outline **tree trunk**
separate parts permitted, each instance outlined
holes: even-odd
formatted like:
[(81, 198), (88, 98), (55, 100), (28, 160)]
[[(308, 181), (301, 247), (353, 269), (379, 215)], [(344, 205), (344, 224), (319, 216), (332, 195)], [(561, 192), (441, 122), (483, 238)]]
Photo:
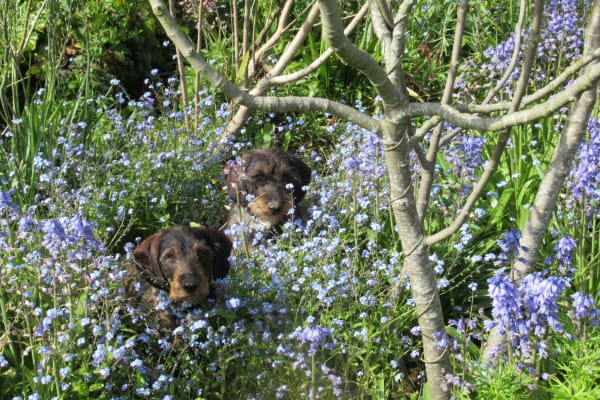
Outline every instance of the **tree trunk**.
[(446, 399), (450, 396), (443, 388), (445, 375), (450, 372), (450, 364), (446, 346), (439, 348), (438, 343), (445, 335), (445, 326), (439, 294), (437, 289), (435, 273), (430, 265), (427, 248), (423, 242), (423, 227), (418, 217), (411, 176), (408, 135), (410, 122), (404, 122), (397, 125), (384, 124), (384, 132), (383, 139), (386, 164), (390, 181), (390, 189), (391, 201), (397, 228), (404, 254), (403, 271), (408, 274), (411, 287), (411, 291), (416, 307), (423, 343), (423, 353), (422, 358), (425, 363), (429, 392), (432, 399)]

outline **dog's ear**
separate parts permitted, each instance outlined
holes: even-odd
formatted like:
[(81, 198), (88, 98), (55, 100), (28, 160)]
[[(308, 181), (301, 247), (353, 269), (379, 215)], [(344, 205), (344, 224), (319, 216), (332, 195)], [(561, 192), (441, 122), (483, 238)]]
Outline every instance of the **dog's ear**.
[(221, 230), (209, 228), (205, 230), (209, 233), (215, 254), (214, 277), (217, 278), (224, 278), (228, 273), (230, 268), (230, 264), (228, 259), (231, 253), (232, 247), (232, 242)]
[(304, 163), (304, 161), (298, 157), (292, 155), (292, 161), (300, 179), (300, 186), (295, 188), (295, 193), (296, 201), (300, 201), (305, 196), (305, 192), (302, 188), (310, 183), (311, 175), (312, 171), (310, 167)]
[(165, 280), (160, 268), (158, 260), (159, 243), (163, 233), (157, 233), (145, 239), (134, 249), (133, 256), (136, 262), (136, 266), (143, 277), (152, 285), (160, 289), (167, 290), (168, 288), (168, 284)]
[(241, 158), (237, 158), (229, 161), (224, 168), (223, 175), (227, 191), (231, 200), (240, 203), (244, 202), (244, 193), (245, 161)]

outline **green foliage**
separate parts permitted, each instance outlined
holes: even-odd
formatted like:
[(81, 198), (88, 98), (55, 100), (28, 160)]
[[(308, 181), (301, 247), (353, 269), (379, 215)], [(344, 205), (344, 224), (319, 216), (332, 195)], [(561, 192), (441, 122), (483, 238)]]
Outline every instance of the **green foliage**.
[(487, 400), (514, 399), (527, 399), (531, 398), (531, 389), (534, 379), (524, 371), (520, 371), (518, 367), (515, 363), (502, 363), (490, 368), (483, 367), (479, 370), (475, 379), (475, 387), (476, 385), (475, 395), (477, 399)]
[(600, 366), (598, 362), (600, 358), (600, 341), (596, 328), (578, 337), (571, 338), (563, 337), (558, 337), (556, 341), (556, 354), (553, 360), (556, 372), (551, 375), (545, 390), (554, 399), (596, 399), (600, 394), (599, 380), (600, 372)]

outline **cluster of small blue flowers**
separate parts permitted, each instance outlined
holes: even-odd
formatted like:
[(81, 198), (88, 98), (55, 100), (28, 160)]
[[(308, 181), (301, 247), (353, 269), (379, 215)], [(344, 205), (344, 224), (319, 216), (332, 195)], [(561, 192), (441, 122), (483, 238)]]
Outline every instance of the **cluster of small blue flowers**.
[[(367, 387), (378, 367), (392, 372), (395, 385), (401, 385), (404, 373), (396, 359), (411, 350), (414, 339), (405, 335), (389, 296), (401, 278), (399, 253), (394, 248), (381, 143), (377, 137), (353, 125), (335, 127), (344, 131), (343, 146), (326, 161), (317, 154), (300, 149), (302, 156), (325, 172), (311, 182), (306, 218), (286, 224), (277, 243), (257, 248), (252, 259), (232, 257), (234, 267), (229, 277), (219, 282), (219, 298), (195, 310), (181, 310), (182, 324), (171, 333), (160, 332), (153, 319), (124, 300), (121, 285), (124, 273), (116, 257), (107, 255), (101, 243), (119, 234), (118, 227), (134, 217), (141, 203), (159, 215), (167, 209), (167, 198), (178, 196), (179, 207), (193, 213), (212, 198), (222, 195), (213, 182), (189, 179), (181, 174), (182, 166), (199, 177), (220, 175), (220, 168), (206, 172), (221, 162), (219, 153), (213, 157), (211, 135), (202, 136), (183, 132), (178, 112), (155, 118), (152, 106), (169, 107), (168, 91), (160, 82), (148, 81), (149, 91), (140, 100), (127, 103), (131, 116), (125, 120), (117, 110), (98, 106), (98, 126), (68, 125), (51, 154), (39, 154), (35, 163), (38, 180), (28, 189), (38, 204), (21, 213), (11, 196), (24, 190), (1, 192), (0, 212), (4, 215), (0, 244), (8, 261), (2, 269), (10, 307), (5, 317), (13, 323), (6, 331), (24, 331), (15, 340), (36, 351), (36, 366), (29, 373), (35, 377), (36, 386), (15, 386), (6, 394), (45, 397), (59, 386), (63, 392), (79, 391), (91, 386), (114, 398), (145, 397), (169, 399), (174, 392), (188, 396), (218, 395), (229, 383), (229, 375), (238, 376), (246, 396), (284, 396), (300, 392), (308, 397), (341, 396), (348, 383), (341, 377), (354, 376)], [(23, 361), (5, 354), (0, 359), (0, 371), (17, 371)], [(91, 129), (106, 132), (96, 146), (81, 146)], [(381, 347), (380, 354), (365, 354), (368, 343)], [(283, 129), (294, 129), (303, 122), (287, 120)], [(352, 361), (366, 356), (377, 368)], [(234, 155), (248, 146), (227, 148)], [(207, 109), (213, 104), (208, 92), (204, 98)], [(316, 384), (308, 388), (299, 384), (308, 379)], [(271, 373), (273, 368), (285, 368), (286, 374)], [(26, 302), (18, 309), (15, 299)], [(357, 306), (348, 311), (348, 301)], [(64, 217), (47, 218), (48, 213)], [(298, 304), (310, 304), (304, 310)]]
[[(178, 99), (177, 82), (170, 80), (165, 84), (154, 79), (146, 81), (148, 91), (138, 100), (131, 100), (125, 105), (116, 100), (125, 101), (122, 92), (115, 93), (112, 103), (106, 96), (89, 101), (97, 106), (96, 123), (89, 125), (84, 122), (64, 125), (54, 144), (42, 143), (42, 150), (34, 157), (32, 169), (35, 179), (33, 183), (15, 174), (21, 169), (15, 155), (8, 155), (9, 168), (0, 171), (0, 187), (13, 190), (22, 203), (37, 204), (37, 213), (77, 212), (97, 222), (104, 230), (98, 234), (103, 241), (108, 241), (125, 233), (134, 220), (153, 214), (157, 229), (172, 221), (201, 220), (217, 225), (220, 215), (214, 212), (214, 201), (219, 205), (225, 200), (218, 181), (210, 178), (220, 174), (220, 160), (235, 147), (229, 140), (223, 141), (220, 135), (228, 110), (226, 105), (219, 106), (214, 115), (213, 96), (204, 92), (200, 108), (206, 115), (197, 133), (181, 130), (182, 112), (159, 112)], [(174, 197), (182, 204), (189, 204), (184, 211), (174, 209), (166, 199)], [(114, 88), (118, 91), (118, 81), (113, 81)], [(104, 104), (117, 104), (109, 109)], [(120, 107), (127, 107), (126, 113)]]
[[(314, 222), (337, 230), (342, 220), (353, 219), (356, 224), (362, 226), (368, 226), (377, 232), (381, 230), (381, 221), (376, 221), (379, 215), (386, 212), (388, 208), (387, 198), (386, 171), (383, 159), (383, 150), (381, 140), (376, 136), (352, 124), (347, 124), (340, 138), (340, 143), (344, 146), (338, 146), (335, 153), (330, 155), (325, 166), (320, 168), (325, 173), (315, 177), (315, 181), (310, 190), (312, 208), (308, 210), (312, 215), (305, 227), (306, 231), (311, 230)], [(312, 154), (315, 163), (322, 163), (322, 157), (317, 154)]]
[[(390, 298), (393, 288), (399, 287), (402, 279), (400, 258), (393, 237), (387, 193), (388, 186), (381, 142), (378, 137), (351, 124), (331, 128), (344, 131), (339, 146), (326, 160), (316, 153), (300, 149), (299, 153), (309, 164), (318, 165), (319, 174), (314, 176), (307, 193), (307, 207), (301, 219), (286, 223), (276, 243), (255, 245), (251, 258), (232, 256), (236, 269), (229, 277), (225, 296), (235, 296), (225, 301), (229, 308), (235, 308), (238, 314), (244, 309), (256, 318), (265, 318), (261, 325), (261, 331), (277, 344), (277, 354), (268, 356), (276, 359), (279, 366), (291, 365), (294, 371), (317, 382), (308, 396), (323, 396), (325, 392), (340, 397), (345, 383), (342, 377), (356, 375), (358, 380), (368, 382), (374, 370), (381, 368), (391, 372), (396, 385), (401, 385), (404, 375), (398, 362), (388, 363), (385, 359), (397, 359), (398, 354), (410, 352), (417, 340), (402, 334), (410, 327), (407, 319), (404, 329), (394, 316), (395, 308)], [(352, 363), (334, 361), (363, 356), (378, 367), (369, 368), (365, 365), (357, 370), (346, 370)], [(276, 395), (281, 396), (295, 389), (288, 382), (275, 380), (270, 376)], [(369, 343), (381, 349), (375, 354), (364, 352)], [(259, 293), (261, 298), (239, 298), (241, 293)], [(305, 304), (301, 309), (292, 305)], [(407, 296), (403, 290), (400, 297)], [(292, 329), (281, 329), (287, 325)]]
[[(164, 84), (156, 79), (157, 71), (147, 82), (148, 91), (138, 100), (127, 101), (124, 93), (118, 92), (111, 98), (102, 96), (88, 101), (97, 107), (93, 124), (63, 122), (60, 137), (48, 138), (54, 142), (42, 144), (32, 163), (32, 179), (22, 179), (22, 166), (15, 155), (7, 154), (8, 165), (0, 171), (0, 257), (3, 305), (0, 323), (3, 332), (12, 332), (10, 341), (0, 349), (0, 375), (19, 377), (12, 385), (1, 385), (0, 397), (50, 398), (52, 393), (80, 393), (101, 390), (118, 398), (149, 395), (168, 398), (175, 380), (172, 364), (148, 362), (158, 354), (167, 355), (173, 348), (173, 342), (183, 337), (194, 339), (193, 332), (209, 339), (196, 341), (198, 352), (208, 340), (215, 347), (221, 343), (211, 335), (213, 328), (197, 321), (185, 330), (163, 338), (156, 332), (155, 323), (122, 299), (122, 281), (125, 270), (119, 264), (119, 256), (108, 255), (105, 245), (114, 246), (138, 218), (157, 221), (155, 229), (171, 223), (170, 219), (203, 221), (214, 224), (223, 219), (214, 211), (221, 209), (222, 191), (214, 176), (219, 176), (223, 151), (230, 153), (238, 146), (219, 140), (224, 118), (230, 115), (227, 106), (214, 107), (212, 94), (204, 93), (201, 108), (206, 114), (197, 133), (181, 130), (183, 116), (180, 111), (163, 112), (178, 100), (177, 82), (171, 78)], [(131, 337), (129, 323), (140, 328), (141, 333)], [(118, 91), (120, 82), (114, 79), (110, 84)], [(177, 198), (176, 207), (171, 208), (169, 198)], [(45, 101), (44, 91), (39, 91), (39, 101)], [(157, 343), (157, 354), (149, 343)], [(9, 134), (0, 140), (12, 140)]]

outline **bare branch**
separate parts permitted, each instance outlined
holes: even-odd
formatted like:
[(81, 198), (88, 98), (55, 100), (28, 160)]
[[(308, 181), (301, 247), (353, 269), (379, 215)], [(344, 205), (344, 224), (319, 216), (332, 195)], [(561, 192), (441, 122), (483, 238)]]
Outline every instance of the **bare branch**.
[[(199, 104), (200, 80), (200, 74), (197, 72), (195, 72), (194, 89), (194, 98), (193, 102), (194, 106), (194, 132), (198, 131), (199, 110), (200, 102)], [(202, 40), (202, 29), (204, 18), (204, 5), (201, 1), (198, 5), (197, 22), (199, 29), (197, 29), (196, 44), (196, 51), (200, 52)]]
[[(264, 95), (272, 85), (272, 81), (270, 77), (279, 75), (291, 62), (294, 55), (302, 45), (308, 34), (312, 29), (313, 25), (319, 14), (319, 7), (315, 4), (311, 9), (309, 14), (292, 41), (281, 56), (276, 64), (267, 76), (260, 81), (249, 94), (256, 96)], [(226, 134), (229, 135), (234, 133), (241, 129), (249, 116), (250, 110), (247, 106), (242, 105), (237, 111), (227, 126)]]
[[(560, 87), (564, 87), (569, 80), (578, 72), (589, 64), (600, 59), (600, 49), (596, 49), (595, 51), (591, 51), (580, 60), (576, 61), (545, 86), (537, 90), (530, 95), (524, 97), (521, 103), (522, 107), (529, 105), (547, 96)], [(488, 105), (483, 104), (473, 105), (458, 104), (454, 107), (462, 112), (483, 113), (488, 113), (508, 110), (510, 106), (510, 102), (501, 102)], [(442, 119), (438, 116), (434, 116), (423, 123), (416, 131), (410, 140), (413, 145), (424, 138), (427, 133)], [(450, 141), (459, 133), (464, 129), (459, 127), (448, 134), (444, 135), (440, 143), (441, 148)]]
[(431, 115), (437, 115), (455, 125), (468, 129), (473, 129), (482, 132), (489, 131), (494, 132), (510, 127), (527, 124), (552, 114), (561, 108), (573, 102), (584, 92), (594, 86), (600, 77), (600, 66), (596, 64), (587, 70), (586, 76), (580, 76), (568, 87), (550, 98), (546, 102), (525, 110), (514, 112), (498, 118), (487, 118), (475, 116), (467, 113), (469, 106), (452, 106), (436, 103), (410, 103), (404, 111), (406, 117), (413, 117)]
[[(318, 69), (334, 52), (331, 48), (327, 48), (321, 56), (320, 56), (307, 66), (295, 72), (279, 76), (270, 76), (267, 78), (273, 85), (280, 85), (296, 81), (304, 77)], [(347, 37), (355, 29), (365, 16), (368, 10), (368, 5), (366, 2), (343, 32)]]
[[(291, 56), (282, 56), (276, 65), (270, 73), (258, 83), (256, 87), (249, 93), (253, 95), (264, 95), (273, 85), (289, 83), (301, 79), (317, 69), (333, 54), (333, 50), (329, 48), (319, 57), (306, 67), (298, 71), (284, 75), (276, 75), (282, 72), (288, 64), (291, 57), (305, 39), (312, 26), (312, 22), (317, 15), (313, 16), (312, 10), (293, 41), (298, 45), (293, 44), (288, 47), (283, 55), (288, 54)], [(227, 134), (233, 134), (242, 128), (251, 111), (248, 107), (242, 106), (237, 111), (227, 126)], [(356, 27), (366, 14), (368, 10), (367, 4), (365, 4), (349, 24), (344, 31), (344, 35), (349, 35)], [(313, 9), (318, 13), (318, 7), (315, 5)]]
[[(243, 28), (242, 29), (242, 57), (245, 58), (249, 51), (249, 45), (250, 37), (249, 39), (250, 31), (250, 23), (251, 5), (250, 0), (245, 0), (244, 3)], [(249, 68), (245, 67), (244, 72), (243, 81), (245, 85), (249, 85)]]
[(375, 18), (375, 14), (382, 19), (390, 33), (394, 26), (394, 22), (389, 8), (385, 0), (372, 0), (373, 6), (377, 5), (376, 8), (372, 8), (372, 14)]
[(415, 0), (406, 0), (401, 4), (394, 20), (392, 18), (390, 10), (385, 0), (373, 0), (369, 1), (374, 31), (380, 41), (382, 48), (382, 53), (389, 79), (395, 84), (399, 85), (401, 92), (403, 87), (402, 72), (402, 57), (404, 50), (406, 27), (406, 23), (410, 12), (415, 3)]
[[(522, 103), (522, 107), (536, 102), (549, 95), (557, 89), (565, 86), (572, 77), (589, 64), (600, 59), (600, 49), (596, 49), (595, 51), (592, 51), (579, 60), (575, 61), (556, 77), (542, 88), (538, 89), (530, 95), (524, 97)], [(483, 104), (479, 105), (467, 105), (469, 111), (477, 113), (488, 113), (506, 110), (510, 107), (510, 103), (506, 102), (500, 102), (487, 105)]]
[[(388, 72), (391, 80), (398, 85), (406, 86), (403, 83), (402, 59), (404, 54), (406, 33), (408, 18), (411, 11), (416, 3), (416, 0), (404, 0), (401, 4), (396, 14), (394, 21), (395, 25), (392, 34), (392, 48), (397, 57), (394, 65), (392, 60), (387, 60)], [(390, 68), (391, 64), (395, 67)]]
[[(187, 108), (189, 105), (187, 80), (185, 72), (185, 67), (180, 52), (176, 48), (177, 62), (177, 68), (180, 80), (182, 101), (184, 105), (184, 112), (183, 112), (185, 128), (189, 131), (190, 129), (190, 123)], [(174, 0), (169, 0), (169, 11), (174, 17), (175, 13), (175, 4)]]
[[(432, 185), (434, 181), (435, 163), (439, 148), (439, 143), (442, 132), (443, 124), (441, 121), (436, 127), (431, 138), (430, 145), (426, 157), (426, 162), (422, 165), (421, 176), (421, 180), (416, 201), (417, 203), (417, 211), (419, 218), (422, 224), (429, 202)], [(458, 8), (456, 29), (453, 44), (450, 66), (441, 102), (445, 104), (449, 103), (452, 98), (453, 89), (458, 68), (468, 4), (468, 0), (462, 0)]]
[(316, 3), (311, 8), (309, 14), (300, 28), (298, 32), (290, 44), (285, 50), (272, 70), (267, 76), (276, 76), (281, 74), (289, 64), (296, 53), (302, 46), (319, 15), (319, 9)]
[(262, 58), (266, 52), (276, 44), (280, 40), (282, 36), (288, 29), (288, 19), (294, 5), (294, 0), (287, 0), (281, 12), (277, 28), (274, 34), (270, 37), (268, 41), (256, 51), (255, 56), (258, 59)]
[(323, 23), (323, 33), (326, 40), (333, 49), (344, 62), (361, 72), (367, 77), (381, 97), (385, 106), (392, 108), (396, 108), (408, 101), (404, 93), (391, 82), (386, 73), (372, 57), (366, 52), (355, 46), (349, 39), (344, 36), (338, 6), (336, 0), (319, 0), (318, 3), (321, 10), (321, 15)]
[(238, 13), (237, 0), (231, 0), (232, 15), (231, 15), (233, 30), (233, 36), (234, 60), (236, 73), (240, 68), (240, 58), (239, 41), (238, 36), (239, 38), (239, 31), (238, 20), (239, 18)]
[(371, 17), (374, 31), (381, 44), (384, 48), (391, 45), (392, 37), (393, 22), (391, 14), (385, 0), (369, 0), (366, 4), (370, 5)]

